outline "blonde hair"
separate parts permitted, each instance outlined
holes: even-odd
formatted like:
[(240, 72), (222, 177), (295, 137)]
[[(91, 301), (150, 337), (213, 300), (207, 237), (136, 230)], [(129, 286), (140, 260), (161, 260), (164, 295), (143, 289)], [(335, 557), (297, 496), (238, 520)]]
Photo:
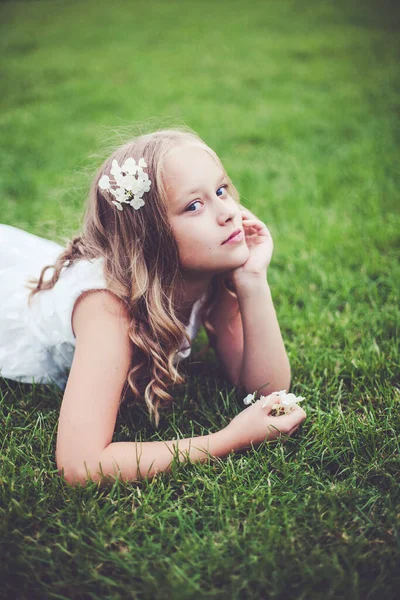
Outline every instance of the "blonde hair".
[[(29, 280), (33, 287), (29, 295), (29, 302), (35, 293), (52, 288), (58, 280), (62, 268), (70, 266), (78, 260), (104, 257), (104, 274), (108, 289), (125, 302), (130, 314), (129, 337), (134, 348), (133, 361), (128, 374), (121, 400), (125, 400), (129, 387), (135, 401), (145, 399), (151, 421), (154, 417), (156, 429), (159, 423), (159, 408), (170, 405), (173, 399), (166, 389), (170, 383), (183, 384), (185, 380), (174, 365), (174, 357), (184, 337), (190, 345), (190, 338), (174, 309), (174, 290), (181, 277), (178, 249), (167, 216), (167, 197), (163, 182), (164, 162), (169, 151), (178, 145), (189, 143), (200, 146), (214, 158), (224, 171), (228, 184), (228, 191), (239, 205), (239, 195), (216, 153), (194, 132), (187, 127), (176, 127), (156, 131), (137, 136), (118, 148), (103, 163), (97, 172), (91, 186), (86, 207), (81, 235), (72, 239), (53, 265), (44, 266), (39, 278)], [(152, 183), (150, 191), (144, 196), (145, 206), (137, 211), (125, 204), (123, 211), (119, 211), (111, 201), (114, 197), (99, 189), (98, 182), (102, 175), (109, 174), (114, 158), (121, 164), (131, 156), (137, 161), (143, 156), (147, 164), (147, 172)], [(222, 289), (226, 289), (231, 295), (236, 296), (224, 279), (223, 274), (214, 275), (211, 284), (211, 292), (204, 305), (203, 324), (212, 336), (215, 332), (208, 319)], [(48, 268), (55, 269), (50, 280), (42, 281)]]

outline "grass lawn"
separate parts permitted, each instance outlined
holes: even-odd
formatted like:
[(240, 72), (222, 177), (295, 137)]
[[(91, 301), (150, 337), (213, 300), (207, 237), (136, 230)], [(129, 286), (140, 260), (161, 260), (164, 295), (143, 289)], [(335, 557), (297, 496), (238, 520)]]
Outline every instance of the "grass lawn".
[[(174, 463), (171, 471), (147, 480), (102, 487), (70, 488), (57, 474), (54, 455), (61, 391), (47, 386), (30, 386), (0, 379), (1, 464), (0, 479), (0, 596), (9, 599), (209, 598), (392, 599), (399, 584), (399, 387), (398, 322), (400, 169), (399, 164), (399, 12), (390, 1), (209, 1), (37, 1), (1, 2), (0, 221), (61, 242), (78, 232), (90, 176), (122, 134), (172, 125), (189, 124), (217, 151), (241, 194), (243, 203), (268, 224), (276, 245), (268, 277), (292, 368), (293, 391), (306, 397), (307, 420), (293, 438), (203, 463)], [(142, 407), (121, 410), (113, 440), (165, 440), (204, 434), (222, 428), (243, 408), (242, 398), (223, 376), (212, 351), (195, 360), (207, 338), (203, 329), (194, 343), (194, 353), (184, 367), (190, 379), (176, 391), (176, 401), (155, 432)]]

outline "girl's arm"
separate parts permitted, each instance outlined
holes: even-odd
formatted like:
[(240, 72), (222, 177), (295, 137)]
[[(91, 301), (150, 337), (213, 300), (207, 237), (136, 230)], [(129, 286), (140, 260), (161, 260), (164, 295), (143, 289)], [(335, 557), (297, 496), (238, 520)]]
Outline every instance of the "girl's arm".
[[(227, 373), (229, 378), (233, 385), (242, 387), (245, 393), (252, 393), (263, 386), (259, 393), (266, 395), (281, 389), (288, 389), (290, 385), (290, 365), (284, 346), (272, 299), (270, 288), (266, 279), (261, 277), (242, 284), (236, 284), (235, 289), (238, 299), (233, 298), (225, 290), (221, 291), (220, 299), (209, 317), (216, 331), (215, 338), (208, 332), (210, 342)], [(269, 385), (265, 386), (268, 381)]]
[(243, 325), (243, 358), (240, 375), (240, 381), (248, 393), (252, 393), (260, 388), (260, 394), (267, 395), (280, 389), (290, 389), (290, 365), (285, 348), (273, 303), (270, 289), (267, 280), (262, 277), (255, 277), (241, 284), (236, 284), (236, 289)]
[(248, 394), (258, 390), (264, 395), (280, 389), (288, 389), (290, 385), (290, 366), (277, 319), (267, 278), (267, 268), (271, 259), (273, 247), (272, 239), (265, 225), (258, 220), (248, 209), (242, 208), (242, 220), (248, 246), (250, 251), (249, 259), (242, 266), (229, 273), (237, 295), (237, 300), (223, 290), (219, 299), (210, 316), (210, 320), (216, 331), (215, 341), (209, 334), (211, 344), (225, 367), (233, 384), (242, 386)]
[(243, 323), (243, 359), (240, 376), (242, 384), (251, 393), (256, 390), (260, 390), (262, 394), (268, 394), (283, 388), (287, 390), (290, 386), (290, 366), (272, 300), (270, 289), (267, 280), (267, 273), (273, 251), (273, 241), (270, 233), (266, 225), (247, 209), (242, 209), (242, 221), (249, 250), (249, 257), (245, 263), (232, 271), (232, 281), (235, 286)]
[(167, 471), (178, 451), (179, 461), (188, 456), (192, 460), (206, 461), (209, 455), (221, 457), (236, 449), (234, 435), (227, 436), (224, 430), (204, 436), (161, 442), (112, 442), (113, 434), (122, 390), (130, 366), (132, 354), (128, 331), (129, 319), (120, 300), (110, 292), (96, 291), (80, 297), (73, 312), (72, 323), (76, 338), (75, 353), (61, 407), (58, 430), (56, 453), (57, 467), (69, 483), (86, 482), (89, 472), (93, 480), (99, 480), (103, 477), (119, 475), (124, 480), (134, 480), (152, 476), (159, 471)]
[(104, 483), (110, 478), (118, 477), (128, 481), (151, 477), (158, 472), (169, 470), (175, 456), (181, 461), (185, 458), (192, 460), (205, 461), (210, 455), (222, 457), (230, 453), (260, 443), (265, 439), (275, 439), (283, 433), (289, 435), (295, 431), (306, 416), (303, 410), (299, 408), (287, 415), (276, 417), (269, 417), (273, 404), (280, 400), (274, 395), (267, 404), (260, 400), (240, 413), (222, 430), (200, 437), (158, 442), (112, 442), (113, 435), (121, 394), (131, 362), (132, 352), (128, 334), (129, 318), (120, 300), (108, 291), (96, 291), (80, 297), (72, 316), (72, 323), (76, 338), (76, 349), (60, 412), (56, 453), (57, 467), (68, 482), (85, 484), (89, 478)]

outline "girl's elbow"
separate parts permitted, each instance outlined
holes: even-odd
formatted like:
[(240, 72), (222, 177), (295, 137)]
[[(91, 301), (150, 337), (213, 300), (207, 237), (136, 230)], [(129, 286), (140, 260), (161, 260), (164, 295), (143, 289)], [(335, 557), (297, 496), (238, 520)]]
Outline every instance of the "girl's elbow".
[(74, 487), (78, 485), (85, 486), (91, 480), (95, 480), (91, 474), (92, 469), (90, 469), (85, 461), (73, 462), (57, 460), (57, 467), (59, 476), (63, 478), (68, 484)]
[(58, 467), (58, 473), (61, 478), (68, 484), (74, 487), (78, 485), (85, 486), (88, 482), (88, 478), (83, 476), (83, 473), (76, 468), (71, 466), (69, 467)]

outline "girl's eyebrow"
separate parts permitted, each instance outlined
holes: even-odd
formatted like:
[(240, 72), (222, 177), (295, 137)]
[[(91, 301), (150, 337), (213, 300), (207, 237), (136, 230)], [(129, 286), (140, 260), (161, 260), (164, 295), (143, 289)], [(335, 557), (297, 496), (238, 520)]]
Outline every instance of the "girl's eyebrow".
[[(201, 191), (201, 187), (200, 189), (193, 189), (189, 191), (184, 192), (178, 201), (179, 204), (187, 200), (189, 196), (200, 191)], [(224, 173), (221, 173), (219, 177), (217, 179), (217, 183), (220, 183), (226, 177)]]

